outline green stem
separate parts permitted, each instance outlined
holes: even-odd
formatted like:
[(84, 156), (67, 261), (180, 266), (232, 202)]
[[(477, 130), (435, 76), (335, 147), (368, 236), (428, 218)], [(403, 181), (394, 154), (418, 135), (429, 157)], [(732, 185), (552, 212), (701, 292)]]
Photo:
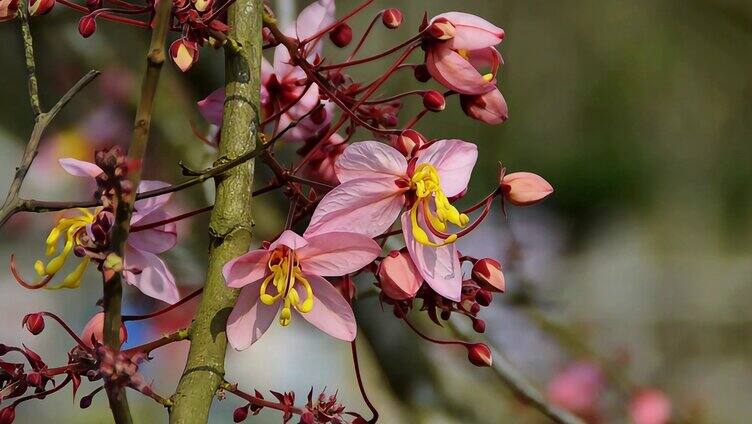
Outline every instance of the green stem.
[[(250, 246), (252, 231), (251, 198), (254, 162), (249, 160), (248, 165), (234, 167), (215, 179), (217, 185), (215, 203), (210, 222), (210, 248), (204, 293), (190, 332), (191, 345), (187, 362), (176, 391), (172, 398), (170, 423), (206, 423), (213, 398), (224, 378), (224, 362), (227, 344), (226, 331), (227, 318), (237, 299), (238, 291), (226, 287), (222, 274), (222, 268), (227, 261), (246, 252)], [(227, 161), (254, 149), (258, 136), (259, 81), (262, 49), (261, 30), (261, 17), (263, 8), (261, 0), (237, 0), (228, 10), (229, 38), (237, 41), (242, 48), (238, 50), (226, 49), (226, 97), (218, 162)]]

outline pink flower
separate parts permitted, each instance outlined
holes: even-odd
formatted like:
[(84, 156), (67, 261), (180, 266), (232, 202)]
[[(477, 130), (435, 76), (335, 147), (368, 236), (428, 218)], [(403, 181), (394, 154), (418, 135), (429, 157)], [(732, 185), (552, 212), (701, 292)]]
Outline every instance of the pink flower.
[(410, 255), (424, 279), (437, 293), (451, 300), (460, 301), (462, 277), (455, 241), (458, 235), (445, 233), (448, 223), (461, 227), (467, 224), (469, 219), (450, 204), (448, 198), (459, 195), (465, 191), (478, 155), (476, 145), (459, 140), (439, 140), (419, 150), (409, 164), (403, 155), (394, 148), (375, 141), (352, 143), (337, 160), (335, 169), (341, 184), (325, 195), (314, 212), (305, 237), (335, 231), (358, 232), (374, 237), (389, 229), (405, 207), (410, 209), (401, 215), (402, 229)]
[(631, 420), (634, 424), (664, 424), (668, 423), (671, 417), (671, 410), (672, 408), (671, 401), (665, 393), (656, 389), (649, 388), (638, 391), (632, 398), (629, 405), (629, 413)]
[(227, 332), (229, 342), (237, 350), (246, 349), (260, 338), (278, 314), (281, 326), (289, 325), (294, 310), (310, 323), (331, 336), (346, 341), (354, 340), (356, 333), (356, 323), (350, 304), (324, 277), (342, 276), (360, 269), (374, 260), (381, 250), (378, 244), (364, 235), (352, 233), (334, 232), (304, 238), (287, 229), (277, 240), (262, 249), (251, 251), (228, 262), (222, 270), (228, 287), (242, 288), (238, 301), (228, 319)]
[[(128, 238), (125, 251), (125, 278), (128, 283), (135, 286), (142, 292), (148, 296), (172, 304), (181, 298), (174, 278), (167, 266), (157, 255), (174, 247), (177, 242), (176, 223), (169, 223), (161, 226), (131, 233)], [(141, 226), (165, 220), (170, 217), (164, 208), (172, 194), (163, 195), (136, 201), (134, 207), (134, 212), (131, 219), (131, 227)], [(95, 164), (70, 158), (61, 158), (60, 165), (70, 174), (76, 176), (94, 178), (103, 171)], [(139, 192), (149, 191), (170, 185), (164, 182), (144, 180), (139, 184)]]
[(604, 387), (604, 379), (601, 369), (597, 364), (590, 362), (578, 362), (570, 365), (554, 377), (549, 383), (547, 389), (549, 399), (557, 405), (583, 418), (590, 419), (598, 416), (598, 402)]
[[(460, 12), (449, 12), (436, 16), (432, 21), (432, 25), (439, 25), (442, 36), (429, 42), (426, 51), (426, 67), (433, 78), (446, 87), (461, 94), (479, 95), (494, 90), (495, 85), (492, 81), (501, 62), (501, 57), (494, 47), (504, 39), (504, 31), (480, 17)], [(478, 67), (490, 64), (492, 69), (491, 73), (483, 75), (478, 71)]]
[[(80, 339), (89, 347), (93, 347), (93, 339), (103, 344), (103, 332), (105, 315), (104, 312), (99, 312), (92, 317), (87, 323), (81, 333)], [(121, 344), (127, 341), (128, 337), (127, 330), (124, 324), (121, 323), (121, 327), (119, 335)]]
[(496, 88), (482, 95), (460, 95), (460, 103), (463, 110), (467, 116), (485, 123), (493, 125), (503, 123), (508, 117), (508, 107), (505, 99), (499, 90)]

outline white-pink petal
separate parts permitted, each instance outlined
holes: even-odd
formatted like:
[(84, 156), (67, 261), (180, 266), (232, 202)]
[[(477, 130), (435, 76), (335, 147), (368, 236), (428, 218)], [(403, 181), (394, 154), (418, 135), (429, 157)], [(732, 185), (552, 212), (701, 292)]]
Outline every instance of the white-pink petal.
[(126, 269), (137, 269), (141, 271), (140, 273), (126, 272), (124, 273), (126, 281), (130, 284), (138, 288), (141, 292), (150, 297), (172, 304), (176, 303), (181, 298), (173, 276), (165, 264), (158, 256), (153, 253), (136, 249), (130, 246), (126, 246), (125, 259), (124, 264)]
[(95, 164), (88, 162), (71, 158), (59, 158), (59, 163), (64, 170), (71, 175), (81, 177), (89, 177), (94, 178), (103, 172), (101, 168)]
[(364, 141), (350, 144), (339, 157), (335, 164), (335, 171), (341, 183), (360, 178), (374, 178), (405, 177), (407, 170), (407, 162), (404, 156), (396, 149), (383, 143), (375, 141)]
[(478, 153), (476, 145), (461, 140), (453, 139), (436, 141), (424, 150), (419, 151), (418, 155), (417, 164), (428, 163), (434, 166), (439, 174), (441, 186), (445, 195), (449, 197), (456, 196), (466, 189), (472, 173), (473, 168), (477, 160)]
[(199, 111), (206, 121), (215, 125), (221, 125), (225, 95), (225, 91), (224, 87), (220, 87), (211, 93), (204, 99), (196, 103), (198, 104)]
[(310, 312), (298, 314), (310, 323), (322, 331), (331, 336), (344, 341), (351, 341), (355, 339), (357, 332), (357, 327), (354, 315), (351, 307), (339, 291), (323, 278), (315, 275), (305, 275), (312, 287), (314, 296), (314, 303), (313, 308)]
[(229, 316), (226, 329), (227, 333), (228, 341), (233, 348), (237, 350), (243, 350), (248, 348), (260, 338), (268, 329), (275, 319), (280, 306), (281, 302), (277, 302), (273, 305), (267, 306), (259, 301), (260, 291), (259, 285), (254, 285), (243, 288), (236, 304)]
[(290, 230), (285, 230), (275, 241), (271, 243), (268, 249), (270, 252), (279, 246), (285, 246), (293, 250), (296, 250), (304, 247), (308, 244), (307, 240), (294, 232)]
[(455, 26), (455, 33), (453, 38), (447, 41), (450, 47), (454, 49), (463, 49), (472, 50), (496, 45), (502, 41), (504, 37), (504, 30), (496, 26), (484, 19), (475, 15), (461, 12), (447, 12), (434, 17), (433, 20), (440, 18), (445, 18)]
[(267, 266), (270, 254), (269, 250), (260, 249), (247, 252), (247, 253), (229, 261), (223, 266), (223, 274), (227, 287), (239, 288), (260, 280), (268, 273)]
[(380, 246), (368, 236), (356, 233), (333, 232), (316, 235), (308, 238), (308, 245), (296, 251), (296, 255), (300, 262), (301, 269), (304, 273), (322, 276), (341, 276), (359, 270), (373, 261), (379, 254), (381, 250)]

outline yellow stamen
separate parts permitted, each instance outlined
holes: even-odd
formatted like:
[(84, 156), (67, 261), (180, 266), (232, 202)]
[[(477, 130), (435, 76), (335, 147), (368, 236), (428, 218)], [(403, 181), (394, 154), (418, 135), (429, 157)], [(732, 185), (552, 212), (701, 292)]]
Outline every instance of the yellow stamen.
[[(442, 189), (438, 172), (435, 167), (426, 163), (417, 166), (410, 182), (417, 199), (410, 211), (412, 233), (415, 240), (422, 244), (434, 247), (439, 247), (455, 242), (458, 234), (450, 234), (439, 243), (430, 240), (427, 233), (420, 225), (418, 221), (418, 210), (422, 206), (425, 223), (441, 233), (447, 230), (447, 222), (463, 228), (470, 221), (468, 216), (459, 212), (449, 201)], [(431, 199), (436, 210), (431, 211)]]
[(492, 73), (488, 73), (484, 75), (483, 74), (483, 79), (488, 82), (490, 82), (492, 81), (494, 77)]
[[(266, 305), (270, 306), (282, 299), (283, 303), (279, 317), (279, 321), (282, 326), (288, 326), (291, 320), (293, 308), (302, 314), (312, 311), (314, 304), (313, 291), (309, 281), (304, 277), (296, 258), (293, 252), (282, 253), (281, 249), (273, 252), (267, 265), (270, 272), (268, 276), (262, 281), (259, 300)], [(305, 290), (305, 299), (301, 303), (300, 287)], [(268, 293), (270, 283), (272, 283), (275, 293), (273, 294)]]
[(457, 52), (458, 54), (467, 60), (468, 58), (469, 60), (469, 53), (467, 49), (458, 49)]
[[(54, 256), (58, 251), (58, 242), (63, 235), (65, 242), (62, 249), (58, 255), (53, 258), (46, 264), (41, 260), (37, 260), (34, 265), (35, 272), (41, 277), (50, 277), (54, 275), (62, 269), (71, 253), (78, 243), (84, 229), (88, 225), (94, 222), (96, 216), (87, 209), (78, 208), (80, 215), (78, 216), (60, 219), (57, 224), (53, 227), (45, 241), (46, 245), (46, 256)], [(53, 287), (47, 287), (48, 289), (75, 288), (79, 286), (84, 273), (88, 266), (91, 258), (86, 257), (79, 263), (71, 273), (67, 275), (59, 286)]]

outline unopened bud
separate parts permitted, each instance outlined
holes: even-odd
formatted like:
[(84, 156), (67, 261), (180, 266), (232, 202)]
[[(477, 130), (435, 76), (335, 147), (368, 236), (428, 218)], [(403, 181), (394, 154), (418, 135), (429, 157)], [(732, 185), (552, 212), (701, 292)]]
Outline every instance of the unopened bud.
[(301, 414), (300, 419), (301, 424), (315, 424), (315, 418), (314, 414), (310, 411), (305, 411), (305, 412)]
[(37, 313), (33, 313), (25, 316), (21, 324), (26, 327), (31, 334), (36, 335), (40, 334), (45, 328), (45, 323), (42, 314)]
[(244, 421), (248, 416), (250, 403), (248, 405), (235, 409), (233, 413), (233, 420), (236, 424), (237, 423)]
[(15, 419), (15, 409), (11, 405), (0, 410), (0, 424), (12, 424)]
[(187, 72), (198, 59), (199, 53), (196, 43), (190, 42), (184, 38), (181, 38), (174, 41), (169, 48), (171, 58), (181, 71)]
[(445, 321), (449, 320), (451, 316), (451, 311), (447, 310), (442, 310), (440, 314), (441, 319)]
[(37, 388), (43, 388), (44, 379), (40, 373), (31, 373), (26, 376), (26, 382), (31, 386)]
[(416, 131), (411, 129), (408, 129), (403, 131), (400, 135), (395, 138), (393, 143), (395, 148), (406, 157), (410, 157), (427, 142), (427, 141), (423, 135)]
[(492, 294), (488, 291), (483, 289), (479, 289), (475, 295), (475, 299), (479, 305), (486, 307), (489, 306), (492, 300)]
[(486, 325), (484, 320), (480, 319), (475, 319), (472, 324), (474, 331), (478, 333), (484, 333), (486, 328)]
[(394, 29), (400, 26), (402, 22), (403, 17), (402, 13), (399, 9), (395, 8), (389, 8), (384, 11), (382, 15), (382, 22), (386, 27), (390, 29)]
[(84, 15), (80, 20), (78, 26), (78, 30), (82, 37), (87, 38), (94, 34), (96, 30), (96, 20), (94, 16), (90, 15)]
[(96, 10), (102, 7), (103, 1), (104, 0), (86, 0), (86, 4), (88, 9), (92, 11)]
[(425, 108), (431, 111), (438, 112), (444, 110), (446, 105), (446, 101), (442, 93), (438, 91), (434, 90), (428, 90), (423, 95), (423, 104)]
[(483, 289), (496, 292), (505, 292), (505, 279), (502, 270), (501, 264), (497, 261), (490, 258), (483, 258), (475, 263), (472, 270), (472, 279)]
[(490, 348), (486, 344), (482, 343), (476, 343), (474, 344), (469, 344), (465, 345), (468, 351), (468, 360), (474, 365), (480, 367), (490, 367), (492, 364), (492, 354)]
[(85, 409), (91, 406), (93, 399), (93, 393), (89, 395), (85, 396), (80, 399), (79, 406), (81, 409)]
[(501, 185), (502, 190), (506, 199), (511, 203), (518, 206), (526, 206), (535, 204), (541, 201), (548, 196), (554, 191), (553, 187), (543, 178), (533, 173), (527, 172), (518, 172), (506, 175), (502, 178)]
[(318, 125), (322, 125), (325, 121), (327, 117), (327, 112), (325, 107), (319, 107), (309, 116), (311, 116), (311, 120), (314, 124)]
[(29, 0), (28, 7), (29, 14), (32, 16), (41, 16), (45, 14), (50, 12), (55, 4), (55, 0)]
[(413, 71), (414, 77), (417, 81), (424, 83), (431, 79), (431, 75), (427, 68), (423, 63), (414, 67)]
[(431, 23), (427, 30), (428, 35), (435, 39), (443, 41), (448, 40), (453, 38), (455, 34), (455, 26), (445, 18), (438, 18)]
[(406, 300), (414, 297), (423, 282), (423, 278), (415, 265), (406, 249), (399, 251), (393, 251), (380, 263), (378, 271), (378, 276), (382, 291), (390, 298), (396, 300)]
[(352, 28), (346, 23), (342, 23), (335, 27), (329, 34), (330, 40), (338, 47), (342, 48), (346, 46), (351, 42), (352, 38)]
[[(104, 320), (105, 316), (104, 312), (99, 312), (91, 318), (82, 331), (81, 336), (82, 341), (89, 347), (93, 347), (93, 340), (97, 340), (100, 344), (103, 340), (103, 336)], [(127, 341), (128, 336), (127, 334), (127, 330), (124, 324), (121, 324), (120, 335), (121, 344)]]
[(202, 12), (206, 11), (212, 5), (213, 1), (211, 0), (195, 0), (194, 2), (194, 6), (197, 11)]
[(473, 315), (477, 315), (480, 311), (481, 306), (476, 302), (473, 302), (470, 308), (470, 313)]

